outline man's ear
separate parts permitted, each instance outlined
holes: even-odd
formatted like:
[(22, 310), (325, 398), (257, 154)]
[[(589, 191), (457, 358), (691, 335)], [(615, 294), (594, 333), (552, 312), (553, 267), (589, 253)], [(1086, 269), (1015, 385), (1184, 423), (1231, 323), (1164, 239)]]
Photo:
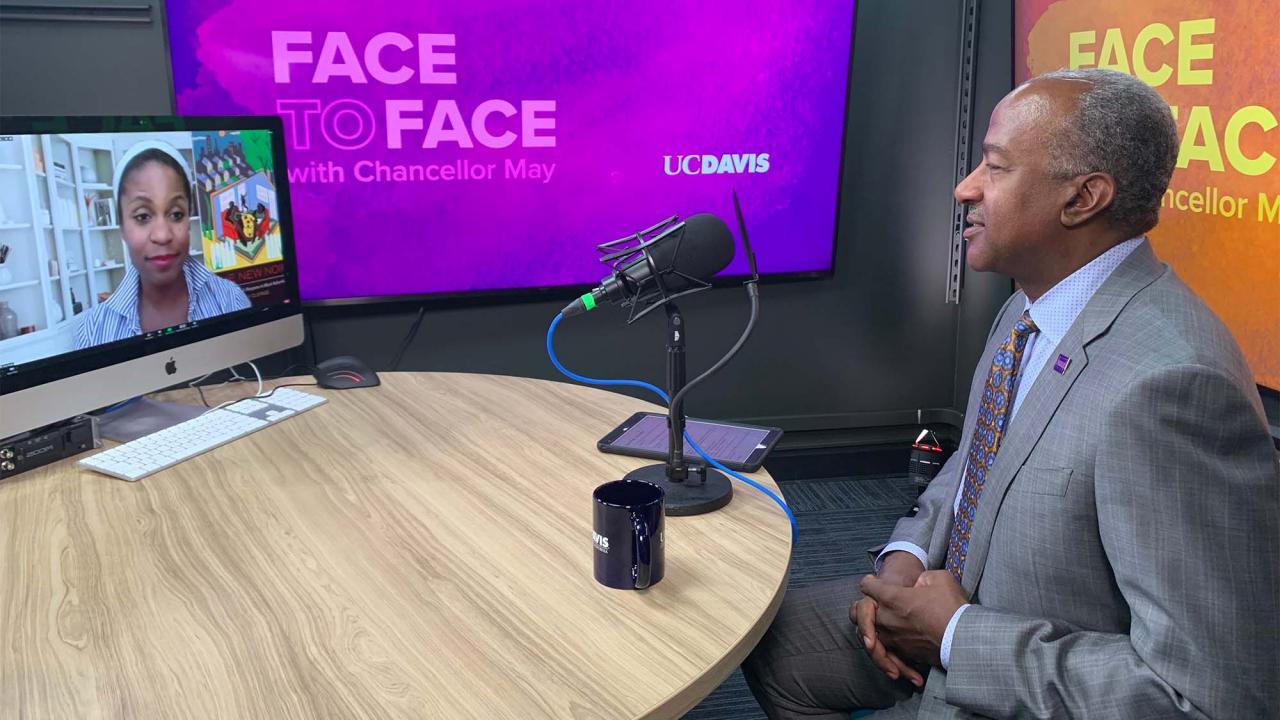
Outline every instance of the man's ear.
[(1084, 224), (1111, 205), (1115, 198), (1116, 184), (1114, 178), (1106, 173), (1096, 172), (1073, 179), (1074, 192), (1063, 207), (1060, 220), (1064, 227), (1072, 228)]

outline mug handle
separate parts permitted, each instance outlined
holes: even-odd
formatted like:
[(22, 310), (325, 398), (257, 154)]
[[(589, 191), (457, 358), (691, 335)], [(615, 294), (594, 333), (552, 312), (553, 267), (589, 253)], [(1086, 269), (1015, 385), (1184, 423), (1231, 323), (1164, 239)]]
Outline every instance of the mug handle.
[(634, 533), (635, 549), (635, 563), (632, 569), (633, 580), (635, 589), (644, 589), (649, 586), (651, 577), (651, 568), (650, 547), (651, 539), (647, 525), (644, 519), (639, 514), (633, 514), (632, 518)]

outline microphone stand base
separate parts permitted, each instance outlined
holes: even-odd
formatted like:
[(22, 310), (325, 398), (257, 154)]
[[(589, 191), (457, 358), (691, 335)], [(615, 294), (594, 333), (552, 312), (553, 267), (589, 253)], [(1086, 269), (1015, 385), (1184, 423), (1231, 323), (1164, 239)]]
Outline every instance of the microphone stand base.
[(666, 464), (657, 464), (642, 467), (627, 474), (623, 479), (645, 481), (662, 487), (665, 492), (665, 514), (669, 516), (682, 516), (697, 515), (712, 512), (726, 506), (732, 499), (733, 485), (727, 476), (711, 468), (690, 468), (689, 478), (682, 482), (673, 481), (667, 475)]

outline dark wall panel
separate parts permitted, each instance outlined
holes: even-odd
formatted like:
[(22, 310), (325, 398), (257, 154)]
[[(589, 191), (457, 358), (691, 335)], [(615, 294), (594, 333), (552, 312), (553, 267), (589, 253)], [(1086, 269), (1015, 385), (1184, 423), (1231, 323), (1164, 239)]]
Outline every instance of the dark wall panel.
[(0, 114), (43, 115), (166, 115), (172, 112), (172, 83), (162, 0), (26, 0), (20, 3), (0, 2)]
[[(996, 104), (1012, 89), (1012, 3), (1002, 0), (984, 0), (980, 5), (977, 52), (977, 69), (973, 118), (975, 151), (971, 159), (971, 167), (976, 167), (981, 161), (980, 147), (989, 123), (990, 114)], [(996, 274), (966, 271), (957, 329), (957, 352), (955, 394), (955, 406), (963, 412), (979, 355), (984, 347), (996, 311), (1012, 293), (1012, 282), (1008, 277)]]

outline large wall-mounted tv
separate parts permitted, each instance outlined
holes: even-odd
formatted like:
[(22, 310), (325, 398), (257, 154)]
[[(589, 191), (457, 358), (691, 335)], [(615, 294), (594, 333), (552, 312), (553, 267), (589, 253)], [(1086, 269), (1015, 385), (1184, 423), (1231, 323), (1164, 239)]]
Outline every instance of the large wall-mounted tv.
[[(509, 0), (415, 3), (374, 0), (353, 4), (323, 0), (168, 0), (167, 8), (177, 113), (196, 115), (277, 114), (285, 121), (302, 297), (316, 303), (503, 292), (593, 284), (604, 274), (593, 246), (645, 228), (668, 216), (710, 212), (732, 219), (731, 190), (738, 190), (763, 274), (819, 277), (832, 269), (855, 0), (757, 0), (661, 3), (608, 0), (538, 3)], [(746, 273), (740, 257), (725, 273)]]

